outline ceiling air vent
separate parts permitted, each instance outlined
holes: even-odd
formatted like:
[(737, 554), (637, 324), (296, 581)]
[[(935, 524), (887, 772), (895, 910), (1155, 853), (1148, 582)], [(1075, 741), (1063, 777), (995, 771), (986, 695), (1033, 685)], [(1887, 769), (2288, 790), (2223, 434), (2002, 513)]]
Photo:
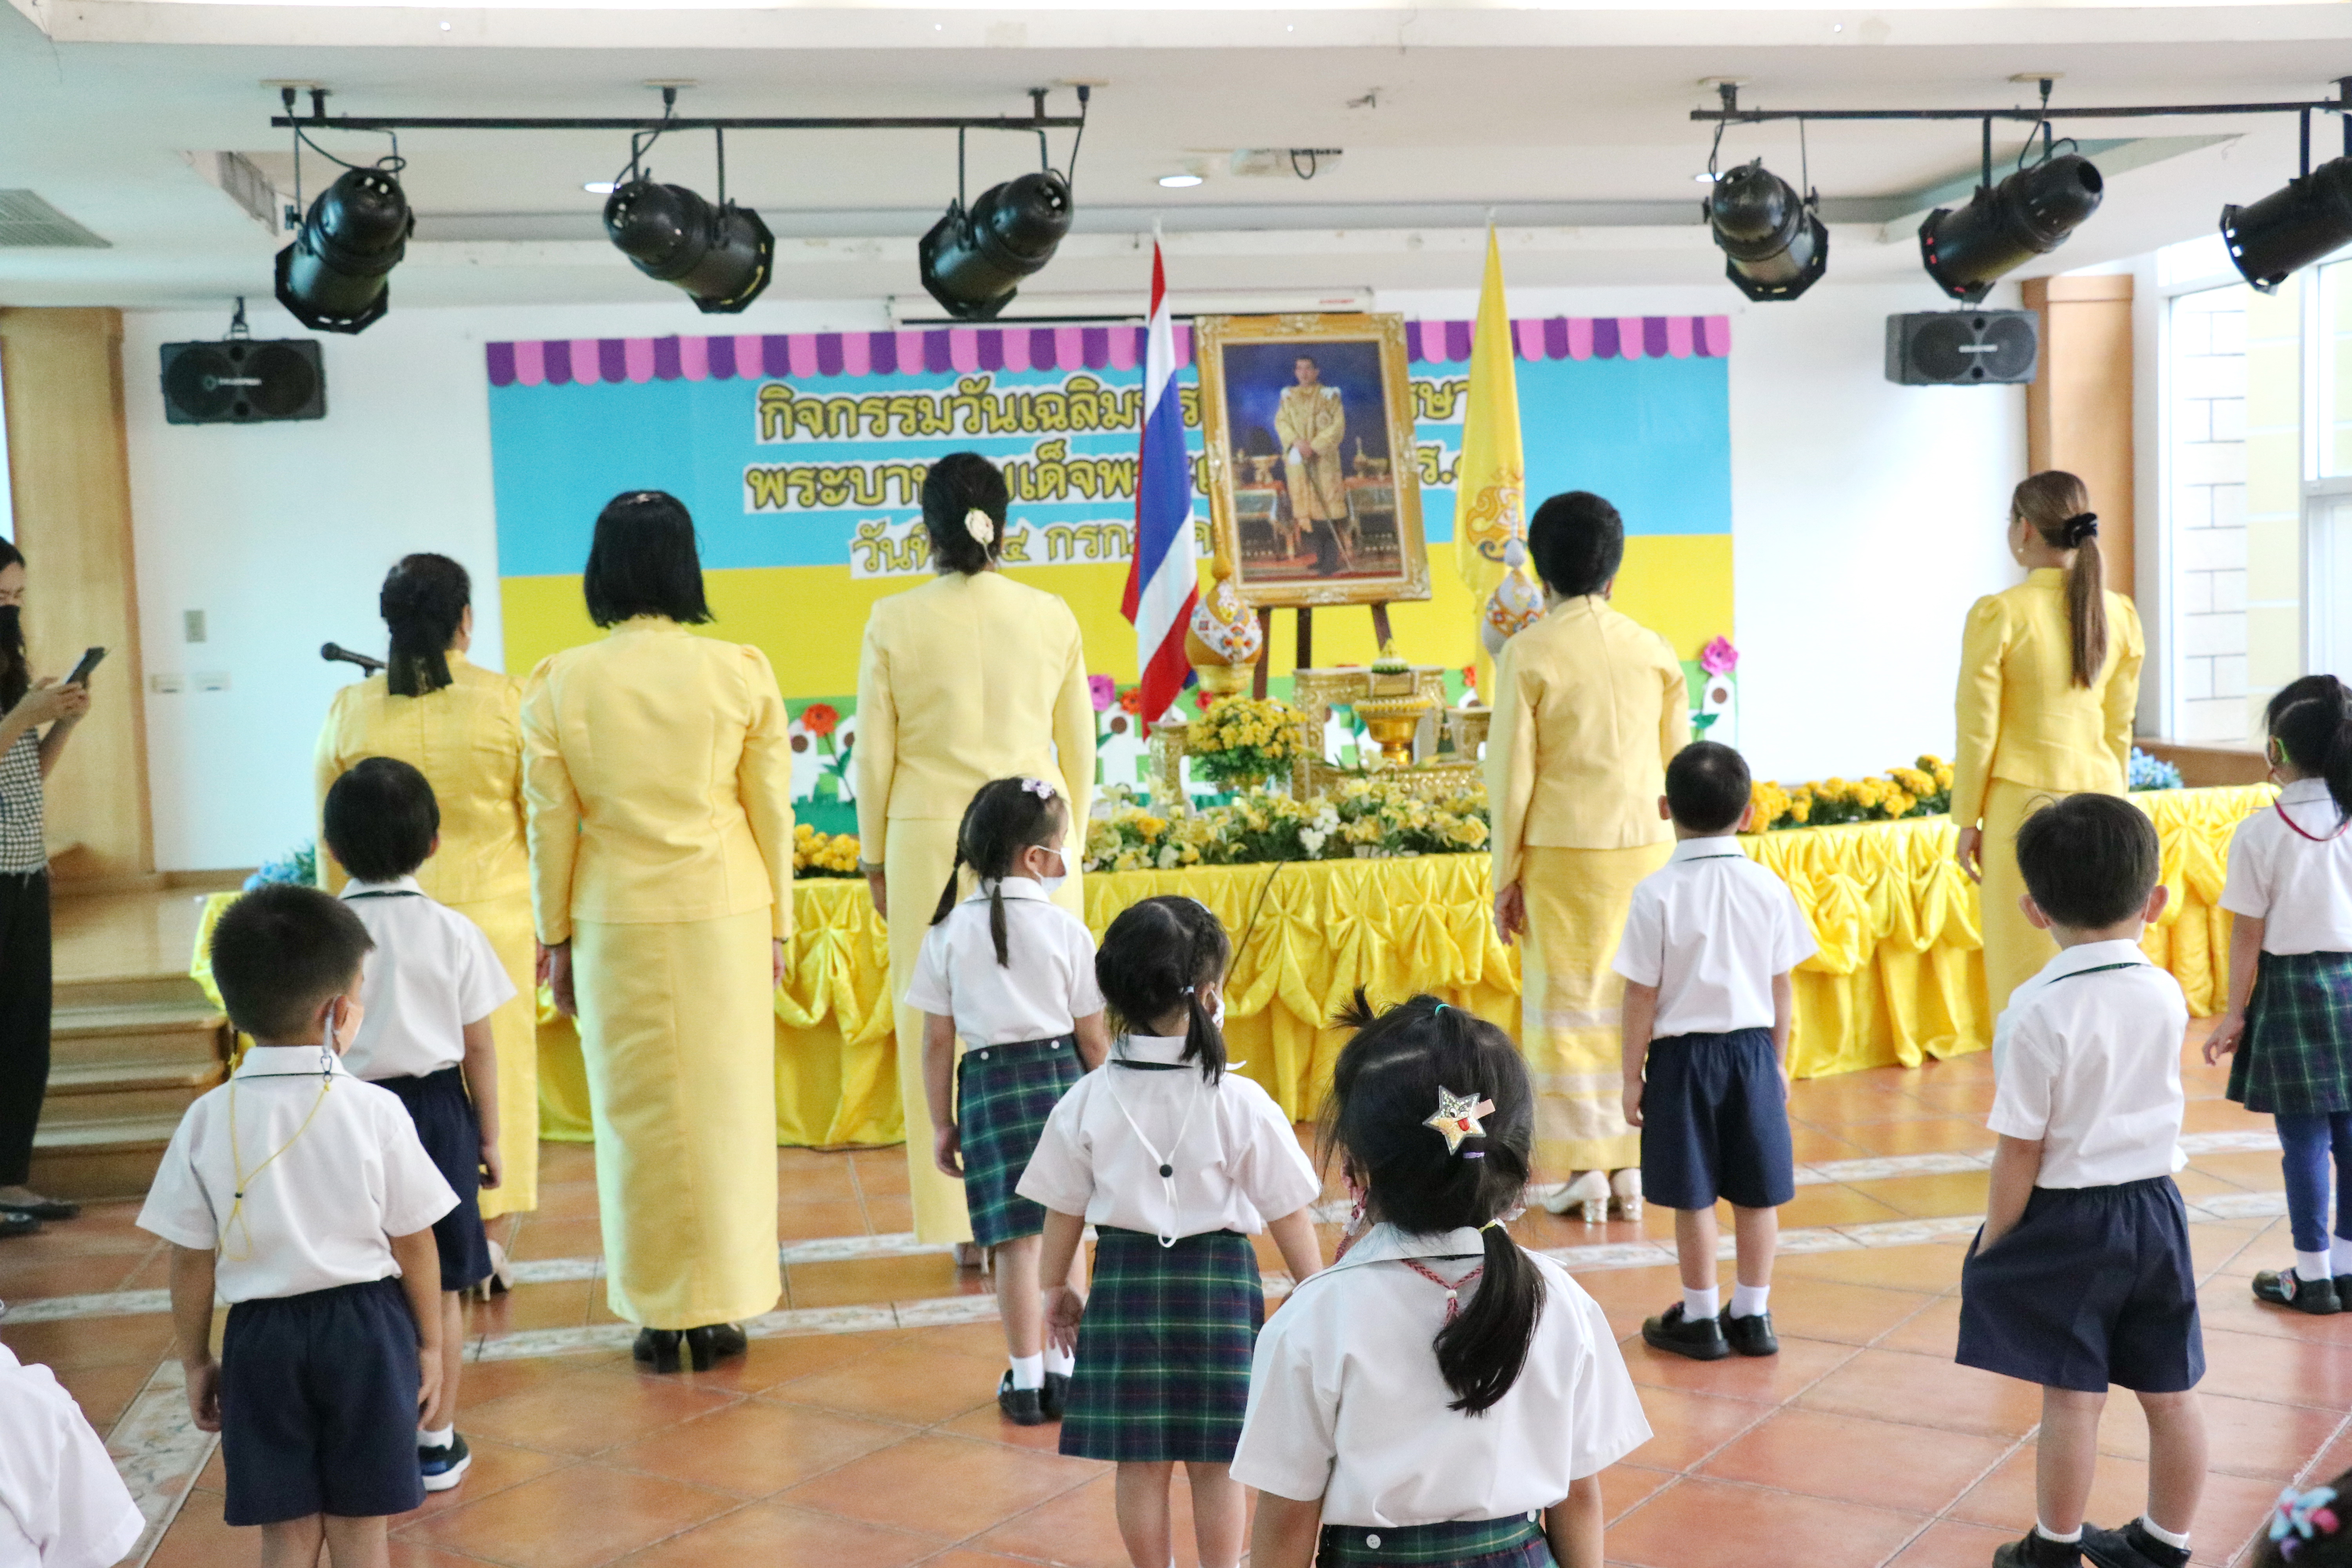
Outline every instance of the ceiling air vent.
[(0, 247), (110, 247), (111, 244), (72, 220), (33, 192), (20, 189), (0, 189)]

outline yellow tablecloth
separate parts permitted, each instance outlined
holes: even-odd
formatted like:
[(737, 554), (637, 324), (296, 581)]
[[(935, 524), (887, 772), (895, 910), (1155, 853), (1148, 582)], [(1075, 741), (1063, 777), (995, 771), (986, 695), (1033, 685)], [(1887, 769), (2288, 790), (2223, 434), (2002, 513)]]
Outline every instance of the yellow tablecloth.
[[(1487, 857), (1456, 856), (1088, 875), (1087, 920), (1097, 935), (1129, 904), (1166, 892), (1199, 898), (1223, 921), (1238, 949), (1227, 992), (1229, 1047), (1241, 1071), (1265, 1086), (1294, 1118), (1315, 1114), (1342, 1037), (1321, 1026), (1360, 984), (1379, 1002), (1425, 990), (1517, 1032), (1518, 955), (1492, 934)], [(1789, 882), (1822, 947), (1798, 972), (1794, 1072), (1807, 1078), (1982, 1050), (1989, 1045), (1976, 890), (1952, 861), (1953, 827), (1946, 817), (1784, 831), (1741, 839), (1742, 847)], [(778, 1142), (825, 1147), (897, 1142), (901, 1138), (887, 983), (887, 937), (862, 880), (816, 879), (795, 884), (796, 933), (776, 1004)], [(2226, 967), (2229, 918), (2218, 906), (2232, 826), (2274, 796), (2266, 785), (2137, 794), (2158, 826), (2170, 903), (2142, 945), (2179, 980), (2193, 1014), (2217, 1012)], [(542, 1136), (585, 1142), (590, 1125), (576, 1036), (542, 997), (540, 1036)], [(234, 894), (209, 901), (190, 972), (212, 994), (206, 950), (213, 920)]]

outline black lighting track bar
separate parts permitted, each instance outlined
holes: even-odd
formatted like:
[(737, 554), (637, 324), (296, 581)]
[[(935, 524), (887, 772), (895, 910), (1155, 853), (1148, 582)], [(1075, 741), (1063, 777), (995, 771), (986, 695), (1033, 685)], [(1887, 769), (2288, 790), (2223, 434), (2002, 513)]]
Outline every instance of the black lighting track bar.
[(1031, 116), (892, 117), (512, 117), (474, 116), (454, 117), (326, 115), (320, 95), (313, 94), (313, 112), (308, 116), (283, 114), (271, 118), (273, 128), (378, 132), (415, 130), (655, 132), (860, 130), (991, 131), (1023, 132), (1084, 127), (1085, 115), (1048, 115), (1043, 107), (1046, 90), (1032, 89), (1033, 110)]
[(1690, 110), (1691, 121), (1751, 124), (1782, 121), (2011, 121), (2038, 123), (2045, 120), (2114, 119), (2214, 115), (2299, 113), (2334, 113), (2352, 115), (2352, 78), (2339, 79), (2337, 100), (2177, 105), (2138, 105), (2055, 108), (2052, 106), (1977, 109), (1766, 110), (1738, 107), (1736, 86), (1719, 86), (1723, 108)]

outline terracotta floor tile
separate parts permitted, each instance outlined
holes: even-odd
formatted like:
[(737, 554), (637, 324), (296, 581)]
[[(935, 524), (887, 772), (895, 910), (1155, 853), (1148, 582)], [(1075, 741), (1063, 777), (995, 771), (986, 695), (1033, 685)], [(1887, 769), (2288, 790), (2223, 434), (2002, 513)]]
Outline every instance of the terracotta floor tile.
[(2187, 1227), (2195, 1275), (2200, 1279), (2221, 1272), (2250, 1279), (2253, 1269), (2263, 1267), (2284, 1267), (2292, 1263), (2291, 1257), (2270, 1258), (2259, 1255), (2247, 1261), (2242, 1271), (2232, 1268), (2245, 1250), (2257, 1240), (2257, 1234), (2238, 1226), (2191, 1222)]
[(1003, 1360), (902, 1345), (860, 1358), (852, 1363), (775, 1384), (766, 1391), (766, 1397), (822, 1406), (882, 1420), (926, 1426), (992, 1404)]
[(484, 1560), (406, 1538), (394, 1538), (389, 1543), (389, 1562), (392, 1568), (479, 1568)]
[(193, 1489), (148, 1562), (148, 1568), (222, 1568), (227, 1564), (247, 1564), (259, 1562), (260, 1531), (257, 1527), (231, 1528), (224, 1522), (225, 1496), (216, 1490)]
[(876, 1235), (895, 1235), (911, 1232), (914, 1228), (910, 1198), (902, 1192), (894, 1194), (866, 1194), (863, 1199), (866, 1229)]
[(1994, 1099), (1994, 1085), (1990, 1077), (1952, 1081), (1923, 1081), (1922, 1074), (1914, 1074), (1905, 1091), (1908, 1098), (1933, 1111), (1947, 1115), (1982, 1118), (1990, 1112)]
[(786, 1270), (794, 1308), (874, 1304), (983, 1292), (987, 1288), (976, 1279), (961, 1275), (948, 1254), (924, 1254), (907, 1257), (863, 1258), (834, 1262), (790, 1265)]
[[(2190, 1100), (2184, 1120), (2184, 1131), (2271, 1131), (2275, 1128), (2272, 1117), (2266, 1114), (2249, 1111), (2235, 1102), (2215, 1098)], [(2274, 1169), (2276, 1164), (2276, 1156), (2270, 1156)], [(2216, 1077), (2226, 1076), (2225, 1070)]]
[(583, 1455), (626, 1443), (730, 1403), (737, 1396), (725, 1392), (692, 1386), (680, 1380), (616, 1368), (600, 1370), (475, 1405), (467, 1415), (467, 1429), (504, 1441), (559, 1453)]
[(1780, 1210), (1780, 1225), (1785, 1228), (1885, 1223), (1912, 1217), (1882, 1198), (1855, 1186), (1835, 1183), (1800, 1186), (1793, 1200)]
[(574, 1217), (533, 1220), (522, 1226), (512, 1253), (518, 1261), (603, 1256), (603, 1242), (600, 1221), (593, 1212)]
[(170, 1281), (170, 1258), (168, 1249), (158, 1249), (112, 1288), (126, 1290), (156, 1289), (168, 1289)]
[(602, 1280), (582, 1279), (520, 1284), (487, 1303), (470, 1302), (466, 1306), (468, 1332), (494, 1337), (522, 1331), (581, 1326), (586, 1322), (591, 1297), (601, 1297), (604, 1288)]
[(1679, 1277), (1673, 1264), (1664, 1264), (1652, 1268), (1591, 1270), (1577, 1277), (1578, 1281), (1607, 1314), (1612, 1331), (1620, 1338), (1638, 1334), (1644, 1318), (1658, 1314), (1679, 1300)]
[(1877, 1247), (1781, 1257), (1775, 1264), (1775, 1283), (1793, 1277), (1938, 1293), (1957, 1285), (1965, 1254), (1964, 1242), (1905, 1247)]
[(1644, 1387), (1672, 1388), (1771, 1405), (1782, 1403), (1858, 1353), (1855, 1346), (1824, 1341), (1796, 1338), (1782, 1331), (1779, 1355), (1751, 1358), (1736, 1354), (1717, 1362), (1701, 1363), (1655, 1349), (1637, 1341), (1626, 1345), (1623, 1352), (1634, 1383)]
[(196, 1487), (218, 1492), (226, 1492), (226, 1470), (225, 1455), (216, 1444), (210, 1458), (194, 1483)]
[(965, 1540), (1094, 1478), (1098, 1468), (1086, 1461), (1024, 1452), (1004, 1446), (926, 1433), (860, 1458), (782, 1493), (780, 1500), (840, 1514), (871, 1524), (912, 1531), (954, 1542)]
[(902, 1568), (938, 1552), (938, 1539), (866, 1525), (835, 1516), (772, 1502), (759, 1502), (725, 1514), (625, 1558), (626, 1568), (739, 1568), (756, 1563), (761, 1568)]
[(57, 1372), (59, 1384), (72, 1395), (91, 1425), (103, 1435), (115, 1424), (156, 1371), (154, 1362), (121, 1363)]
[[(2344, 1415), (2338, 1410), (2258, 1402), (2204, 1392), (2200, 1400), (2209, 1435), (2209, 1467), (2212, 1471), (2284, 1480), (2326, 1445)], [(2100, 1429), (2100, 1452), (2135, 1460), (2147, 1458), (2147, 1426), (2137, 1400), (2123, 1389), (2113, 1390), (2103, 1415)]]
[[(1129, 1560), (1117, 1527), (1112, 1475), (1106, 1473), (998, 1526), (969, 1542), (970, 1549), (1029, 1559), (1041, 1559), (1070, 1568), (1127, 1568)], [(1198, 1563), (1187, 1487), (1180, 1478), (1171, 1488), (1171, 1542), (1179, 1568)]]
[(2240, 1560), (2239, 1553), (2266, 1528), (2280, 1489), (2281, 1477), (2258, 1478), (2212, 1473), (2207, 1479), (2193, 1527), (2191, 1548), (2194, 1563), (2218, 1564)]
[(1034, 1561), (957, 1548), (940, 1553), (925, 1561), (925, 1568), (1034, 1568)]
[(1814, 1126), (1798, 1124), (1791, 1127), (1793, 1158), (1801, 1163), (1813, 1163), (1864, 1157), (1864, 1151), (1857, 1145)]
[(1039, 1453), (1057, 1454), (1059, 1450), (1060, 1424), (1050, 1422), (1035, 1426), (1021, 1426), (1004, 1419), (992, 1400), (988, 1404), (938, 1425), (934, 1430)]
[(537, 1389), (593, 1372), (614, 1370), (625, 1357), (608, 1354), (595, 1357), (572, 1355), (472, 1362), (464, 1369), (462, 1394), (470, 1409), (478, 1409), (490, 1402)]
[(542, 1181), (538, 1194), (538, 1207), (522, 1217), (521, 1227), (525, 1232), (535, 1226), (563, 1219), (595, 1218), (599, 1212), (598, 1190), (593, 1181), (551, 1184)]
[(570, 1182), (593, 1182), (595, 1178), (594, 1153), (593, 1144), (555, 1142), (542, 1139), (540, 1152), (540, 1175), (542, 1185)]
[(688, 1386), (751, 1394), (761, 1393), (813, 1373), (840, 1370), (885, 1347), (871, 1342), (867, 1333), (781, 1336), (751, 1340), (744, 1355), (726, 1359), (709, 1371), (677, 1374)]
[(1868, 1156), (1931, 1152), (1970, 1152), (1991, 1148), (1994, 1138), (1979, 1118), (1926, 1116), (1920, 1119), (1844, 1124), (1832, 1129), (1836, 1135), (1857, 1145)]
[(884, 1195), (906, 1195), (908, 1191), (908, 1173), (906, 1156), (901, 1146), (869, 1152), (859, 1152), (849, 1155), (859, 1194), (868, 1199)]
[(1928, 1305), (1875, 1342), (1876, 1348), (1913, 1352), (1948, 1361), (1956, 1353), (1960, 1300), (1955, 1293), (1935, 1299)]
[(1811, 1124), (1829, 1126), (1845, 1122), (1877, 1120), (1905, 1113), (1909, 1101), (1905, 1090), (1908, 1074), (1884, 1072), (1857, 1072), (1799, 1079), (1792, 1085), (1789, 1100), (1790, 1116)]
[(778, 1172), (779, 1199), (785, 1204), (838, 1201), (856, 1202), (859, 1195), (859, 1184), (846, 1155), (815, 1156), (810, 1163), (790, 1165)]
[(1604, 1520), (1612, 1522), (1655, 1494), (1658, 1490), (1678, 1479), (1676, 1472), (1621, 1462), (1604, 1470), (1601, 1476)]
[(804, 1200), (786, 1195), (779, 1202), (778, 1236), (781, 1241), (791, 1241), (867, 1235), (866, 1205), (855, 1196), (841, 1199)]
[(1923, 1291), (1788, 1274), (1786, 1258), (1777, 1264), (1770, 1306), (1778, 1332), (1785, 1339), (1791, 1336), (1859, 1345), (1873, 1342), (1931, 1305), (1936, 1298)]
[(2200, 1321), (2207, 1331), (2219, 1330), (2325, 1344), (2352, 1354), (2352, 1312), (2317, 1318), (2256, 1300), (2245, 1276), (2224, 1274), (2212, 1279), (2199, 1291)]
[(457, 1509), (577, 1462), (564, 1457), (506, 1444), (480, 1436), (467, 1429), (467, 1441), (474, 1461), (457, 1488), (428, 1496), (421, 1509), (394, 1518), (394, 1529)]
[[(2192, 1531), (2192, 1552), (2198, 1562), (2227, 1562), (2266, 1515), (2277, 1493), (2277, 1478), (2209, 1474)], [(2034, 1450), (2028, 1443), (1951, 1509), (1952, 1519), (1998, 1527), (2014, 1535), (2031, 1526), (2034, 1517)], [(2138, 1515), (2146, 1505), (2146, 1467), (2138, 1461), (2102, 1456), (2096, 1468), (2088, 1520), (2113, 1528)]]
[(2015, 1540), (2020, 1532), (1939, 1520), (1893, 1559), (1887, 1568), (1986, 1568), (1994, 1551), (2005, 1542)]
[(1610, 1562), (1633, 1568), (1756, 1568), (1759, 1564), (1803, 1563), (1804, 1568), (1877, 1568), (1927, 1522), (1919, 1516), (1704, 1479), (1686, 1479), (1664, 1489), (1608, 1531), (1605, 1553)]
[(1798, 1404), (1808, 1408), (2004, 1438), (2017, 1437), (2039, 1423), (2040, 1392), (2029, 1384), (1937, 1358), (1874, 1349), (1866, 1351), (1799, 1396)]
[(764, 1497), (911, 1436), (909, 1427), (871, 1422), (805, 1407), (753, 1400), (730, 1406), (600, 1455), (600, 1462), (754, 1498)]
[(1642, 1390), (1641, 1400), (1654, 1436), (1627, 1457), (1643, 1467), (1674, 1470), (1686, 1469), (1770, 1414), (1769, 1408), (1749, 1402), (1695, 1394), (1677, 1389), (1652, 1388)]
[(2263, 1402), (2301, 1404), (2341, 1410), (2352, 1404), (2352, 1357), (2331, 1344), (2222, 1331), (2207, 1331), (2204, 1335), (2208, 1369), (2201, 1390)]
[(1988, 1178), (1987, 1173), (1967, 1172), (1905, 1176), (1853, 1184), (1855, 1190), (1876, 1199), (1910, 1218), (1937, 1218), (1964, 1215), (1981, 1215), (1985, 1209)]
[(23, 1363), (45, 1364), (58, 1372), (131, 1363), (144, 1363), (150, 1370), (172, 1347), (171, 1319), (163, 1313), (124, 1317), (72, 1319), (12, 1324), (0, 1320), (0, 1339)]
[(1930, 1515), (1940, 1512), (1981, 1479), (2008, 1453), (2010, 1440), (1948, 1431), (1928, 1435), (1918, 1428), (1823, 1412), (1788, 1408), (1734, 1441), (1703, 1466), (1704, 1475), (1796, 1492)]
[[(2292, 1234), (2286, 1220), (2283, 1216), (2265, 1224), (2257, 1219), (2241, 1222), (2234, 1227), (2244, 1233), (2244, 1246), (2214, 1267), (2211, 1277), (2233, 1279), (2240, 1282), (2240, 1288), (2251, 1291), (2251, 1279), (2261, 1269), (2290, 1267), (2292, 1262)], [(2217, 1234), (2231, 1227), (2227, 1221), (2203, 1227)], [(2192, 1224), (2192, 1237), (2197, 1226)]]
[(144, 1258), (163, 1244), (153, 1235), (127, 1223), (112, 1223), (86, 1210), (83, 1217), (69, 1221), (49, 1222), (37, 1234), (8, 1238), (5, 1245), (7, 1258), (18, 1262), (51, 1261), (76, 1257), (120, 1257)]
[(406, 1526), (404, 1538), (522, 1568), (589, 1568), (672, 1535), (737, 1506), (737, 1500), (719, 1492), (591, 1463), (571, 1466)]
[(157, 1260), (152, 1256), (124, 1253), (63, 1257), (46, 1259), (17, 1260), (9, 1242), (0, 1242), (0, 1300), (28, 1300), (40, 1298), (107, 1291), (126, 1288), (126, 1280)]

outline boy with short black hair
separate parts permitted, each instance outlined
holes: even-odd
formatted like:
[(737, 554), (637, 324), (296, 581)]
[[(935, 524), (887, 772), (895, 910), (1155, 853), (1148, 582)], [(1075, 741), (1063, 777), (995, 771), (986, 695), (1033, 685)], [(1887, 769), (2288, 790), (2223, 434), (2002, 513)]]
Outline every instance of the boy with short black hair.
[[(456, 1202), (394, 1096), (351, 1077), (339, 1059), (362, 1026), (360, 992), (368, 933), (347, 907), (315, 889), (278, 884), (248, 892), (223, 913), (211, 940), (212, 968), (231, 1021), (256, 1040), (229, 1080), (194, 1103), (175, 1131), (137, 1224), (173, 1245), (170, 1284), (176, 1341), (195, 1425), (223, 1434), (227, 1524), (261, 1526), (264, 1568), (310, 1568), (323, 1541), (335, 1568), (381, 1568), (389, 1560), (385, 1517), (419, 1507), (425, 1496), (412, 1440), (417, 1419), (433, 1405), (439, 1378), (441, 1319), (432, 1224)], [(218, 1363), (209, 1350), (215, 1292), (231, 1304)]]
[[(1748, 858), (1733, 839), (1750, 816), (1751, 779), (1744, 760), (1729, 746), (1700, 741), (1684, 748), (1668, 765), (1659, 813), (1673, 822), (1676, 846), (1666, 866), (1636, 886), (1614, 968), (1626, 981), (1622, 1023), (1625, 1117), (1641, 1133), (1643, 1187), (1648, 1199), (1674, 1210), (1683, 1300), (1643, 1323), (1643, 1339), (1653, 1347), (1701, 1361), (1778, 1353), (1768, 1302), (1779, 1207), (1795, 1195), (1786, 1060), (1793, 1013), (1790, 971), (1817, 946), (1785, 883)], [(1737, 1242), (1736, 1285), (1730, 1304), (1718, 1310), (1716, 1203), (1720, 1196), (1734, 1206)]]
[[(2179, 1066), (2189, 1015), (2177, 981), (2145, 958), (2137, 941), (2166, 906), (2156, 830), (2146, 814), (2123, 797), (2083, 793), (2064, 797), (2026, 817), (2015, 839), (2027, 920), (2056, 939), (2060, 952), (2012, 996), (1995, 1030), (1996, 1099), (1988, 1124), (1998, 1135), (1984, 1225), (1963, 1268), (1958, 1362), (2042, 1385), (2034, 1530), (1995, 1551), (1997, 1568), (2182, 1568), (2206, 1467), (2206, 1433), (2193, 1392), (2205, 1365), (2184, 1205), (2172, 1179), (2184, 1105)], [(2137, 1392), (2149, 1427), (2148, 1511), (2121, 1530), (2084, 1529), (2102, 1412), (2110, 1383)]]
[(328, 848), (352, 877), (340, 897), (367, 929), (373, 944), (362, 992), (367, 1016), (346, 1057), (347, 1070), (397, 1095), (415, 1122), (418, 1138), (459, 1201), (435, 1226), (442, 1297), (443, 1357), (437, 1419), (417, 1432), (417, 1455), (426, 1490), (442, 1491), (460, 1484), (471, 1457), (455, 1426), (465, 1341), (462, 1292), (489, 1276), (493, 1268), (478, 1208), (478, 1189), (500, 1182), (496, 1052), (490, 1018), (516, 992), (484, 933), (471, 921), (425, 895), (413, 874), (438, 847), (439, 808), (429, 783), (416, 767), (394, 758), (370, 757), (358, 762), (330, 787), (321, 813)]

